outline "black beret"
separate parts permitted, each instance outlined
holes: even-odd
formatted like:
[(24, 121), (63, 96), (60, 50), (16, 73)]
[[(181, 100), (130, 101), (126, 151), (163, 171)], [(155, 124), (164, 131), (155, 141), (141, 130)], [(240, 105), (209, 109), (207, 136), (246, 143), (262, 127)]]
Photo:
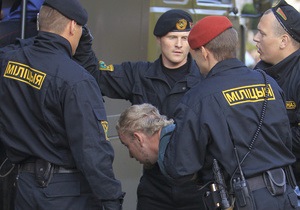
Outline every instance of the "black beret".
[(161, 15), (156, 24), (153, 32), (155, 36), (161, 37), (172, 31), (190, 31), (192, 26), (192, 22), (193, 22), (191, 15), (183, 10), (177, 9), (173, 9), (168, 11)]
[(296, 41), (300, 42), (300, 13), (293, 7), (283, 0), (281, 0), (277, 5), (272, 8), (272, 10), (275, 16), (279, 22), (289, 35), (295, 39)]
[(63, 15), (70, 19), (76, 21), (79, 25), (83, 25), (82, 26), (86, 24), (88, 19), (88, 15), (86, 11), (79, 2), (78, 0), (45, 0), (43, 4), (44, 5), (49, 6), (61, 13)]

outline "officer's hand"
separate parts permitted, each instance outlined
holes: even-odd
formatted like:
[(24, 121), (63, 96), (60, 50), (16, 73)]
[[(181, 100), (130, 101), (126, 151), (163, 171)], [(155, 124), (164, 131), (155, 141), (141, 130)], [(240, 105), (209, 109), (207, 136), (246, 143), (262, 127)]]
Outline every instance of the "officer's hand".
[(113, 200), (102, 200), (102, 202), (103, 210), (122, 210), (122, 206), (124, 198), (126, 193), (124, 191), (121, 196), (120, 195), (119, 199)]
[(84, 25), (82, 28), (82, 34), (80, 39), (80, 43), (81, 42), (87, 43), (92, 42), (93, 38), (93, 37), (90, 31), (87, 26), (88, 25)]
[(103, 210), (122, 210), (122, 201), (119, 199), (115, 200), (102, 201)]
[(80, 39), (79, 43), (74, 56), (73, 57), (74, 60), (80, 65), (86, 69), (86, 70), (91, 71), (95, 69), (98, 69), (98, 60), (92, 48), (92, 42), (93, 38), (89, 30), (86, 25), (82, 27), (82, 35)]
[(92, 51), (92, 45), (93, 37), (90, 32), (86, 25), (85, 24), (82, 28), (82, 33), (81, 37), (79, 41), (78, 48), (77, 46), (76, 52), (74, 57), (77, 58), (78, 56), (87, 55), (88, 52)]

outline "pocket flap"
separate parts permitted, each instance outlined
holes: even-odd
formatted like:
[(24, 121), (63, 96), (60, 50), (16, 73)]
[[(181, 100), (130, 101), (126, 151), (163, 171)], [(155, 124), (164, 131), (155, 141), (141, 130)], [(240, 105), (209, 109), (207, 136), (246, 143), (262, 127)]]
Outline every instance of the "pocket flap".
[(79, 196), (80, 194), (80, 182), (76, 181), (71, 181), (73, 182), (61, 182), (53, 183), (49, 184), (47, 188), (44, 188), (44, 193), (46, 197), (54, 197), (73, 196)]

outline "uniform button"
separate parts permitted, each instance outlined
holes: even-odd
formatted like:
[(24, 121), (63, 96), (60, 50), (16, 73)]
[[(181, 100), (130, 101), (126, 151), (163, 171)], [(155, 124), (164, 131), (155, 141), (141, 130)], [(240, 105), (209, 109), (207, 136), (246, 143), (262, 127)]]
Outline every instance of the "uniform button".
[(186, 87), (182, 87), (182, 90), (186, 90), (187, 88)]

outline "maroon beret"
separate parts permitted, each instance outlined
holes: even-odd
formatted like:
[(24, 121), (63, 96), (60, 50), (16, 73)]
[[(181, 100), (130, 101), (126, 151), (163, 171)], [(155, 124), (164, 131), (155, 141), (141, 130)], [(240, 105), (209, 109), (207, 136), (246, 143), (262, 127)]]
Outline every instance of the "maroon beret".
[(192, 49), (196, 49), (202, 47), (227, 29), (232, 27), (233, 26), (229, 19), (227, 17), (223, 16), (207, 16), (198, 21), (192, 28), (188, 37), (188, 41), (191, 48)]

